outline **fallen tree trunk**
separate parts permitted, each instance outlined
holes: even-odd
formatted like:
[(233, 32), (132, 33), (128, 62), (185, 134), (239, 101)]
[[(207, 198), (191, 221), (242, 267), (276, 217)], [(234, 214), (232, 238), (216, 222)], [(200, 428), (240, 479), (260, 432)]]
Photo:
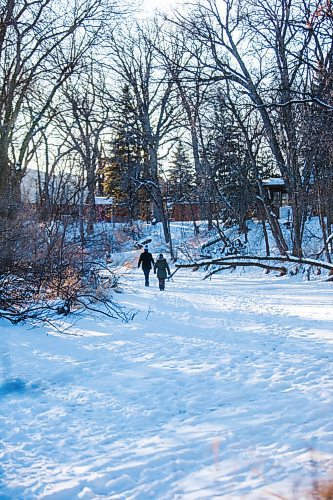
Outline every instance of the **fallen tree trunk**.
[(204, 279), (206, 279), (215, 274), (221, 271), (225, 270), (239, 266), (246, 267), (254, 266), (257, 267), (262, 268), (268, 271), (278, 271), (280, 276), (283, 276), (287, 274), (287, 268), (283, 266), (280, 267), (267, 265), (259, 262), (250, 262), (248, 261), (240, 263), (231, 261), (217, 269), (215, 269), (206, 275), (205, 275)]
[[(326, 269), (333, 273), (333, 264), (327, 262), (310, 259), (291, 256), (262, 256), (240, 255), (234, 255), (213, 259), (184, 264), (176, 264), (176, 268), (181, 268), (202, 267), (214, 265), (218, 265), (223, 266), (227, 265), (238, 266), (254, 266), (261, 267), (258, 263), (267, 262), (282, 262), (292, 264), (308, 265), (320, 268)], [(284, 266), (280, 267), (276, 267), (276, 270), (283, 270)], [(273, 268), (276, 266), (268, 266)]]

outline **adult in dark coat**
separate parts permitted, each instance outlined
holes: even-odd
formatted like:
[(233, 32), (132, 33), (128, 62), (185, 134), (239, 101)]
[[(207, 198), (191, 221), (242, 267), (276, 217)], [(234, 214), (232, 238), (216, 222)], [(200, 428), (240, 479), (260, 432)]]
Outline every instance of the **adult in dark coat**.
[(144, 252), (141, 253), (138, 263), (138, 267), (139, 269), (141, 264), (142, 268), (145, 278), (145, 286), (149, 286), (149, 274), (154, 264), (154, 260), (152, 254), (148, 251), (148, 247), (147, 244), (144, 248)]
[(159, 289), (164, 291), (165, 287), (165, 280), (167, 277), (167, 272), (170, 277), (170, 269), (168, 264), (166, 260), (163, 256), (163, 254), (159, 254), (159, 256), (154, 266), (154, 273), (156, 274), (157, 271), (157, 276), (159, 283)]

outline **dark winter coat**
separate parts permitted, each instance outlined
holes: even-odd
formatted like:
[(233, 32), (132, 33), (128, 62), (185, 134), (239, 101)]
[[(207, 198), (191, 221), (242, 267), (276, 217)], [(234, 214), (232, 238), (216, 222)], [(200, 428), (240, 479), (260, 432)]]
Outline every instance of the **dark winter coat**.
[(152, 254), (146, 250), (145, 249), (143, 253), (141, 253), (138, 263), (138, 269), (142, 264), (142, 269), (151, 269), (154, 264), (154, 260)]
[(154, 266), (154, 272), (155, 274), (157, 270), (157, 277), (165, 279), (167, 276), (167, 272), (170, 276), (170, 269), (168, 264), (165, 258), (158, 258)]

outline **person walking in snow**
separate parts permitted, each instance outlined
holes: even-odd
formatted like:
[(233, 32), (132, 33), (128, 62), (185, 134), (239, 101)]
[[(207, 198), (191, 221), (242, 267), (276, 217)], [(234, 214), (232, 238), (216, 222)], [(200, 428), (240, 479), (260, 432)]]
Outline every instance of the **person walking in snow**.
[(167, 277), (167, 272), (170, 277), (170, 269), (168, 264), (166, 260), (163, 256), (163, 254), (159, 254), (159, 256), (154, 266), (154, 273), (156, 274), (157, 271), (157, 276), (159, 283), (159, 288), (161, 291), (165, 289), (165, 280)]
[(154, 260), (152, 255), (148, 250), (148, 245), (145, 245), (144, 250), (145, 251), (141, 253), (138, 263), (138, 267), (139, 269), (141, 264), (142, 268), (145, 278), (145, 286), (149, 287), (149, 275), (153, 265), (154, 265)]

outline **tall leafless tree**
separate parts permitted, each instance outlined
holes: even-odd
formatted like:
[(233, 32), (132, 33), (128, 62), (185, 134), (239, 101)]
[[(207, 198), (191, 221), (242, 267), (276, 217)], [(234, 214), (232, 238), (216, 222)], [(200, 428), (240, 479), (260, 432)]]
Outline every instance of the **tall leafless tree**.
[(134, 97), (137, 119), (140, 124), (142, 137), (142, 143), (145, 154), (143, 174), (139, 187), (145, 187), (149, 193), (153, 202), (155, 218), (163, 223), (164, 234), (166, 242), (170, 242), (170, 235), (166, 208), (163, 198), (159, 173), (159, 163), (161, 155), (165, 154), (169, 142), (174, 140), (173, 134), (179, 127), (179, 107), (175, 97), (173, 80), (163, 68), (159, 60), (159, 54), (155, 47), (158, 36), (158, 32), (155, 26), (148, 28), (144, 31), (133, 24), (129, 29), (126, 38), (123, 31), (110, 35), (109, 46), (110, 69), (118, 75), (119, 89), (128, 84)]
[(209, 93), (210, 83), (207, 77), (207, 68), (197, 62), (204, 59), (207, 52), (201, 43), (195, 40), (189, 40), (185, 33), (171, 24), (162, 34), (160, 30), (157, 48), (167, 71), (175, 86), (179, 100), (182, 106), (184, 114), (184, 121), (183, 125), (189, 136), (191, 146), (196, 177), (197, 191), (202, 220), (207, 218), (211, 227), (212, 216), (211, 207), (212, 186), (210, 169), (204, 153), (205, 147), (203, 128), (203, 119), (207, 105), (211, 97)]
[(107, 0), (84, 0), (64, 2), (60, 0), (5, 0), (0, 7), (0, 218), (2, 246), (1, 259), (5, 267), (11, 258), (11, 247), (6, 235), (8, 220), (14, 217), (20, 200), (20, 185), (37, 142), (32, 140), (40, 130), (46, 126), (45, 121), (46, 114), (60, 88), (77, 72), (85, 66), (85, 55), (98, 43), (108, 21), (115, 13), (115, 2)]
[[(87, 0), (65, 3), (60, 0), (38, 0), (29, 2), (21, 0), (7, 0), (2, 6), (0, 13), (0, 155), (0, 196), (11, 194), (12, 199), (19, 199), (19, 183), (25, 172), (25, 162), (28, 149), (32, 138), (40, 126), (41, 121), (60, 87), (78, 70), (84, 59), (84, 55), (96, 42), (110, 13), (104, 0)], [(37, 92), (39, 99), (34, 99)]]
[[(204, 66), (214, 70), (211, 80), (219, 81), (228, 80), (238, 87), (256, 109), (264, 127), (265, 135), (277, 168), (285, 182), (293, 212), (292, 253), (297, 256), (302, 256), (302, 237), (305, 217), (307, 213), (306, 194), (308, 190), (310, 163), (305, 163), (303, 152), (300, 147), (303, 132), (300, 127), (299, 110), (309, 99), (309, 90), (307, 77), (309, 53), (315, 49), (313, 30), (306, 25), (311, 11), (315, 12), (318, 2), (307, 2), (306, 6), (294, 0), (251, 0), (245, 4), (231, 0), (220, 2), (213, 0), (204, 0), (197, 5), (192, 16), (178, 16), (178, 23), (187, 33), (209, 47), (211, 56), (209, 63), (201, 61)], [(331, 49), (322, 47), (325, 53)]]
[(92, 233), (96, 216), (95, 200), (97, 173), (102, 154), (103, 144), (103, 136), (110, 124), (111, 103), (104, 100), (105, 90), (105, 79), (103, 73), (92, 65), (86, 74), (81, 74), (80, 79), (75, 82), (65, 84), (61, 91), (62, 100), (59, 104), (59, 111), (56, 118), (59, 135), (75, 157), (78, 165), (77, 174), (82, 178), (83, 198), (85, 213), (88, 223), (87, 228), (88, 233)]

